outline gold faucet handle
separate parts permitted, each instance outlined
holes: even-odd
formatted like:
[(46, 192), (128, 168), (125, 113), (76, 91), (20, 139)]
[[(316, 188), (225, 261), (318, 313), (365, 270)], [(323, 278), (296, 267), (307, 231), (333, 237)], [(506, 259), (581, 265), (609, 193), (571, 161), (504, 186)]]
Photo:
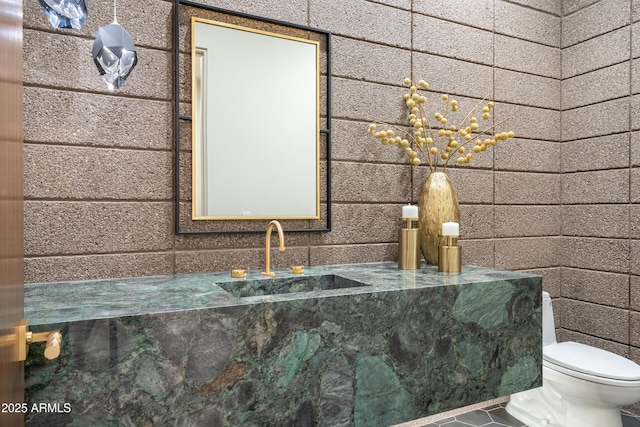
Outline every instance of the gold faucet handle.
[(60, 332), (56, 331), (50, 333), (46, 343), (45, 348), (44, 355), (47, 359), (52, 360), (58, 357), (60, 353), (60, 348), (62, 340), (62, 336)]
[(300, 265), (296, 266), (291, 266), (290, 269), (290, 273), (295, 274), (300, 274), (304, 273), (304, 265)]
[(62, 336), (60, 332), (56, 330), (56, 331), (41, 332), (39, 333), (27, 332), (26, 337), (27, 345), (36, 342), (46, 342), (45, 347), (44, 355), (47, 359), (51, 360), (57, 358), (60, 353), (60, 347), (62, 339)]
[(247, 274), (247, 270), (245, 269), (232, 269), (231, 272), (231, 277), (234, 278), (246, 278)]
[(14, 347), (14, 357), (13, 361), (25, 361), (28, 353), (28, 345), (35, 342), (46, 342), (44, 354), (47, 359), (54, 359), (58, 357), (60, 353), (60, 348), (62, 340), (62, 334), (57, 330), (53, 331), (41, 332), (36, 333), (28, 331), (28, 323), (27, 319), (21, 319), (18, 324), (14, 329), (14, 333), (0, 337), (0, 346), (10, 346)]

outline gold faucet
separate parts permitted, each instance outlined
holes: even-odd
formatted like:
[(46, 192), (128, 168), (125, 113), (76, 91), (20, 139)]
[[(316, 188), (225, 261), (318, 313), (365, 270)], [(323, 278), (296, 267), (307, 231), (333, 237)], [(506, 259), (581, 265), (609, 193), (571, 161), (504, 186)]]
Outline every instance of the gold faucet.
[(268, 225), (266, 232), (266, 247), (265, 260), (266, 270), (261, 274), (264, 276), (273, 276), (276, 274), (270, 270), (270, 241), (272, 230), (274, 226), (277, 228), (279, 239), (279, 251), (281, 252), (285, 251), (283, 230), (279, 222), (273, 219)]
[(62, 340), (62, 336), (58, 330), (52, 331), (34, 333), (28, 330), (28, 319), (21, 319), (18, 324), (14, 329), (14, 333), (0, 336), (0, 347), (14, 347), (13, 356), (10, 361), (16, 362), (25, 361), (27, 357), (29, 344), (37, 342), (46, 342), (44, 356), (48, 359), (54, 359), (58, 357), (60, 353), (60, 348)]

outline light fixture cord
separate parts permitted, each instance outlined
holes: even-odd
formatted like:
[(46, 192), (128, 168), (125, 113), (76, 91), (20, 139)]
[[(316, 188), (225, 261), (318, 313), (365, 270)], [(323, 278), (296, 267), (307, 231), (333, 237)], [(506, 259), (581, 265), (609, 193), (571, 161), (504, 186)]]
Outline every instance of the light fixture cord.
[(114, 0), (114, 23), (117, 23), (116, 12), (116, 0)]

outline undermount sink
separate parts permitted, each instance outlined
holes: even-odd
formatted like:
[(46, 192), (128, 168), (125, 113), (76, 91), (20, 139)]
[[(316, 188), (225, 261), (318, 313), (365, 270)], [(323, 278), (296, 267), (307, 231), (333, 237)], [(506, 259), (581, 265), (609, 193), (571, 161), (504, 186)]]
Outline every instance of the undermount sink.
[(366, 286), (368, 285), (361, 282), (336, 275), (330, 274), (320, 275), (293, 277), (255, 279), (245, 280), (236, 280), (216, 283), (228, 292), (237, 297), (246, 297), (306, 292)]

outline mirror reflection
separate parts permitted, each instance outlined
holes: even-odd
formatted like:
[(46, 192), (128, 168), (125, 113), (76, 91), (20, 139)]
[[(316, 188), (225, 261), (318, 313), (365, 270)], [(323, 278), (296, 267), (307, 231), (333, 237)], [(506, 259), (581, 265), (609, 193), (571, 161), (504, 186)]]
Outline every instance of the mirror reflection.
[(192, 151), (192, 218), (205, 220), (228, 219), (316, 219), (320, 217), (320, 114), (319, 97), (320, 79), (318, 42), (192, 17)]

